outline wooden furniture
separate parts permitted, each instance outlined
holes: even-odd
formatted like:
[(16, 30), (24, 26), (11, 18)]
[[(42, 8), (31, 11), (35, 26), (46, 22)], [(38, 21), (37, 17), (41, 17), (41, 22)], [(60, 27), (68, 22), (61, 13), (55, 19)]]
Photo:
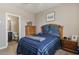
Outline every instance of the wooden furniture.
[(36, 33), (36, 27), (34, 26), (25, 26), (25, 35), (35, 35)]
[(61, 41), (64, 37), (64, 31), (63, 27), (65, 26), (60, 26), (59, 31), (60, 33), (60, 35)]
[(63, 39), (61, 41), (61, 45), (62, 49), (67, 50), (65, 51), (76, 52), (75, 49), (76, 51), (77, 46), (77, 42), (75, 41)]
[(12, 41), (12, 35), (13, 33), (12, 32), (8, 32), (8, 40), (9, 42)]

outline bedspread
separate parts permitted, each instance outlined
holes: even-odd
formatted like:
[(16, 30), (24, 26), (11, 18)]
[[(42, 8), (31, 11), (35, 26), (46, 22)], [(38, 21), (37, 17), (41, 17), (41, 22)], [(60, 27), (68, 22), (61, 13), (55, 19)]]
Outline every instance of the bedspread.
[(41, 42), (40, 42), (36, 40), (34, 40), (31, 38), (25, 37), (21, 38), (18, 44), (17, 50), (17, 54), (30, 55), (51, 55), (55, 54), (56, 50), (60, 48), (60, 38), (56, 36), (54, 36), (47, 34), (43, 34), (41, 35), (37, 35), (39, 36), (47, 38), (43, 41)]

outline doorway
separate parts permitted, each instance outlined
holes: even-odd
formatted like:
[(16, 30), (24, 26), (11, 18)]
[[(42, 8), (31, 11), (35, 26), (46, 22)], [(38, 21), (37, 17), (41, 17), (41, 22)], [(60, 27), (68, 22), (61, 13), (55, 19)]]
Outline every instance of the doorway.
[(9, 13), (6, 13), (6, 42), (8, 47), (9, 43), (11, 44), (11, 42), (17, 42), (19, 40), (20, 34), (20, 16)]

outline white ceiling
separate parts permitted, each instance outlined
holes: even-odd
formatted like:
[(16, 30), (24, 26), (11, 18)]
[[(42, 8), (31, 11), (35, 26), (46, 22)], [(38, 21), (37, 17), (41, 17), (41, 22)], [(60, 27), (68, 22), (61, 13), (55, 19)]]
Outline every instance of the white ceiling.
[(55, 7), (60, 5), (60, 3), (9, 3), (7, 4), (3, 3), (6, 5), (10, 6), (14, 6), (18, 8), (22, 9), (28, 12), (34, 13), (34, 14), (47, 9)]
[(37, 13), (44, 10), (58, 6), (60, 4), (52, 3), (27, 3), (29, 4), (25, 3), (27, 4), (20, 4), (21, 6), (22, 7), (26, 10), (33, 13)]

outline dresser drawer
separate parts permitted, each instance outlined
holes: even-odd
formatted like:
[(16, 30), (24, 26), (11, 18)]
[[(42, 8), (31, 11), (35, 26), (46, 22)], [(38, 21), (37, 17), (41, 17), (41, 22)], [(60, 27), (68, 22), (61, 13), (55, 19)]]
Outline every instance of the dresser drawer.
[(77, 47), (77, 42), (69, 40), (61, 40), (61, 43), (62, 49), (69, 51), (75, 51), (75, 50)]
[(28, 35), (35, 35), (36, 31), (36, 27), (34, 26), (26, 26), (25, 29), (25, 34)]
[(66, 48), (74, 50), (76, 49), (76, 45), (72, 45), (64, 44), (63, 46)]
[(63, 40), (65, 41), (62, 43), (69, 45), (76, 45), (76, 42), (67, 40)]

